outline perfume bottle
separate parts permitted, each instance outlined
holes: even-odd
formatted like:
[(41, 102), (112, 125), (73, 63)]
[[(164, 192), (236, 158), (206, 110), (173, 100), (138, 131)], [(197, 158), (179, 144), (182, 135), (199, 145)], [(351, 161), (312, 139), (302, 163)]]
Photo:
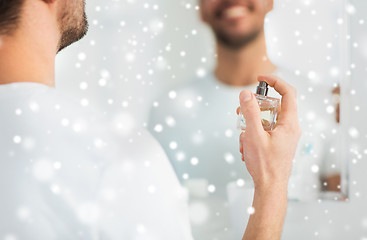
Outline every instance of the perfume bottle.
[[(255, 96), (258, 102), (260, 108), (261, 114), (261, 120), (263, 127), (265, 131), (271, 131), (275, 128), (277, 119), (279, 104), (280, 106), (280, 99), (276, 98), (269, 97), (267, 96), (268, 92), (268, 84), (265, 82), (261, 81), (258, 86), (257, 89)], [(246, 126), (245, 118), (243, 116), (241, 112), (240, 113), (238, 119), (238, 128), (241, 130), (245, 130)]]

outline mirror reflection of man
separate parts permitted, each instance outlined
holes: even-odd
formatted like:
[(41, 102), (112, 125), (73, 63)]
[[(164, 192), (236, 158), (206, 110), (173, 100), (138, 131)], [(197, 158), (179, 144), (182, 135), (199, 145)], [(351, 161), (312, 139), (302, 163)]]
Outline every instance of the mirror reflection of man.
[[(182, 183), (189, 189), (190, 195), (191, 222), (195, 237), (199, 239), (231, 239), (233, 232), (232, 226), (246, 217), (238, 216), (232, 205), (236, 202), (237, 188), (251, 188), (250, 177), (243, 177), (244, 170), (237, 152), (237, 147), (236, 143), (238, 135), (235, 127), (237, 119), (236, 114), (228, 110), (237, 107), (236, 99), (240, 91), (245, 88), (255, 92), (257, 84), (257, 75), (262, 74), (276, 74), (297, 88), (299, 96), (300, 121), (305, 134), (301, 140), (289, 186), (289, 199), (304, 200), (317, 198), (320, 183), (319, 176), (320, 153), (322, 146), (319, 132), (325, 127), (323, 103), (325, 96), (315, 88), (310, 87), (304, 79), (274, 64), (268, 57), (265, 38), (264, 25), (266, 14), (273, 10), (273, 0), (200, 0), (200, 13), (202, 21), (213, 31), (216, 42), (217, 61), (214, 70), (204, 77), (198, 77), (189, 82), (174, 89), (158, 100), (159, 106), (152, 109), (149, 124), (149, 128), (160, 142), (168, 155), (175, 170)], [(279, 97), (271, 88), (268, 96)], [(247, 209), (248, 203), (243, 203), (243, 207)], [(234, 224), (228, 224), (230, 217)]]

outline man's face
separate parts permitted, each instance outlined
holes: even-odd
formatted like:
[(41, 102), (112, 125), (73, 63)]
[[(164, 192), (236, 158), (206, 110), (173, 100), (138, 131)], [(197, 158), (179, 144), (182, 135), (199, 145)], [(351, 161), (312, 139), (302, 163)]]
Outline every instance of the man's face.
[(218, 41), (228, 47), (236, 49), (245, 46), (257, 37), (262, 32), (264, 23), (265, 16), (273, 7), (273, 0), (201, 0), (201, 14), (203, 21), (209, 25), (213, 30)]
[(66, 47), (79, 40), (85, 36), (87, 32), (88, 28), (88, 24), (85, 11), (85, 0), (61, 0), (60, 3), (58, 13), (58, 19), (61, 35), (58, 52)]

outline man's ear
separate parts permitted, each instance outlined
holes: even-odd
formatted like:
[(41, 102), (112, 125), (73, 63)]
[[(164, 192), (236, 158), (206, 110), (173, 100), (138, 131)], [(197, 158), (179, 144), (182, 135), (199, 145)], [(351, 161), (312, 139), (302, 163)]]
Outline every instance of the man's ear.
[(204, 13), (203, 2), (203, 0), (199, 0), (199, 6), (200, 18), (202, 22), (207, 23), (207, 20)]

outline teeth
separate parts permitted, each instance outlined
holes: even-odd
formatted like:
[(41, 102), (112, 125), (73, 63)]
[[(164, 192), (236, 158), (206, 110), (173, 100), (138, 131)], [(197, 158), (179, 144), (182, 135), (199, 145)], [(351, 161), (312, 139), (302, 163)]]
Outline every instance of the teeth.
[(240, 6), (235, 6), (237, 7), (232, 7), (227, 9), (226, 11), (225, 9), (224, 16), (227, 18), (233, 18), (242, 17), (246, 15), (246, 10), (245, 8)]

